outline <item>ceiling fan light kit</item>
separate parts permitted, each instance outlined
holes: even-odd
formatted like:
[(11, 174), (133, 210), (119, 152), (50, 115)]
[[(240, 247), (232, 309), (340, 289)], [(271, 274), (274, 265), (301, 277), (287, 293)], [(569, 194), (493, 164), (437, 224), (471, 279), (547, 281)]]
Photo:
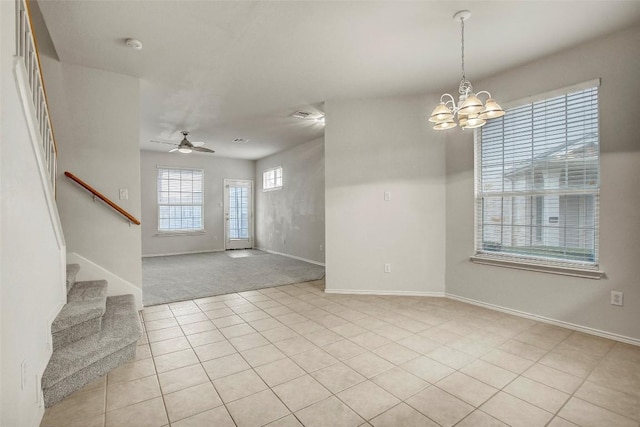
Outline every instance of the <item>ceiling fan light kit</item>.
[[(487, 120), (504, 116), (505, 112), (487, 90), (474, 93), (472, 83), (466, 78), (464, 64), (464, 21), (470, 18), (471, 12), (467, 10), (463, 10), (456, 13), (453, 17), (455, 21), (459, 21), (461, 26), (461, 61), (462, 77), (459, 86), (458, 103), (451, 94), (446, 93), (441, 96), (439, 105), (435, 107), (429, 119), (430, 122), (435, 123), (432, 129), (439, 130), (444, 130), (454, 128), (459, 125), (462, 129), (471, 129), (483, 126)], [(484, 104), (479, 97), (486, 94), (487, 98)]]

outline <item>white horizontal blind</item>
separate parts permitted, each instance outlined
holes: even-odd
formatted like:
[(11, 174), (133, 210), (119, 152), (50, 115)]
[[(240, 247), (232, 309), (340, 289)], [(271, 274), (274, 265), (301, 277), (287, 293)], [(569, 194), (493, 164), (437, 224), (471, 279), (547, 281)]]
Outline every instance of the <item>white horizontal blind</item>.
[(263, 173), (263, 189), (264, 191), (268, 190), (272, 190), (281, 189), (283, 185), (282, 180), (282, 167), (278, 165), (278, 167), (266, 170)]
[(476, 141), (476, 255), (551, 265), (589, 267), (596, 267), (598, 262), (599, 166), (598, 87), (586, 89), (512, 108), (501, 118), (490, 121), (482, 128)]
[(158, 168), (157, 184), (158, 194), (158, 231), (194, 231), (203, 229), (202, 213), (203, 209), (203, 170), (164, 168)]

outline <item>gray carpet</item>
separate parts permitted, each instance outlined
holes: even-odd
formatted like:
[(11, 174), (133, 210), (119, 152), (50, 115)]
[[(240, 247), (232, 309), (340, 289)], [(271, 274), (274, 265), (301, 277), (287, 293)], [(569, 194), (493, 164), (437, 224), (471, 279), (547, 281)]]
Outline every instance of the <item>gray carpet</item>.
[(324, 267), (282, 256), (255, 250), (242, 250), (196, 254), (143, 258), (142, 263), (143, 287), (143, 304), (147, 306), (198, 298), (297, 283), (321, 279), (324, 275)]

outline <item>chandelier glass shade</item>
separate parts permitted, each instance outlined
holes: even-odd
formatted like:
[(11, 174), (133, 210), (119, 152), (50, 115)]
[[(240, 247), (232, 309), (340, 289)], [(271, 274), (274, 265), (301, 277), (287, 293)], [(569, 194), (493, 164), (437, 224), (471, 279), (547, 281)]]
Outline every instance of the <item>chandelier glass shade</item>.
[[(433, 129), (438, 130), (444, 130), (453, 128), (459, 126), (463, 129), (471, 129), (483, 126), (487, 120), (503, 116), (505, 113), (498, 103), (492, 98), (490, 93), (486, 91), (474, 92), (473, 87), (470, 81), (466, 79), (464, 64), (464, 21), (470, 17), (471, 13), (466, 10), (457, 12), (454, 16), (454, 20), (459, 21), (461, 25), (461, 54), (462, 76), (458, 90), (459, 94), (457, 104), (454, 97), (447, 93), (443, 94), (440, 99), (440, 104), (435, 107), (429, 119), (430, 122), (434, 123)], [(480, 97), (486, 97), (486, 101), (483, 103)]]

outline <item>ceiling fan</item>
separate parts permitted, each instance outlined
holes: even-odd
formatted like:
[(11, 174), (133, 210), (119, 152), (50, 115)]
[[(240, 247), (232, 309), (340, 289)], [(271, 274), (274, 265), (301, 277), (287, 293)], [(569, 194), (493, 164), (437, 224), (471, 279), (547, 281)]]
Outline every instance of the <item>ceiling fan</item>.
[(178, 152), (187, 154), (193, 151), (208, 153), (214, 153), (215, 151), (201, 146), (206, 143), (199, 141), (190, 142), (187, 138), (189, 131), (182, 131), (183, 139), (179, 144), (168, 142), (152, 140), (150, 142), (161, 143), (176, 146), (168, 152), (173, 152), (178, 151)]

